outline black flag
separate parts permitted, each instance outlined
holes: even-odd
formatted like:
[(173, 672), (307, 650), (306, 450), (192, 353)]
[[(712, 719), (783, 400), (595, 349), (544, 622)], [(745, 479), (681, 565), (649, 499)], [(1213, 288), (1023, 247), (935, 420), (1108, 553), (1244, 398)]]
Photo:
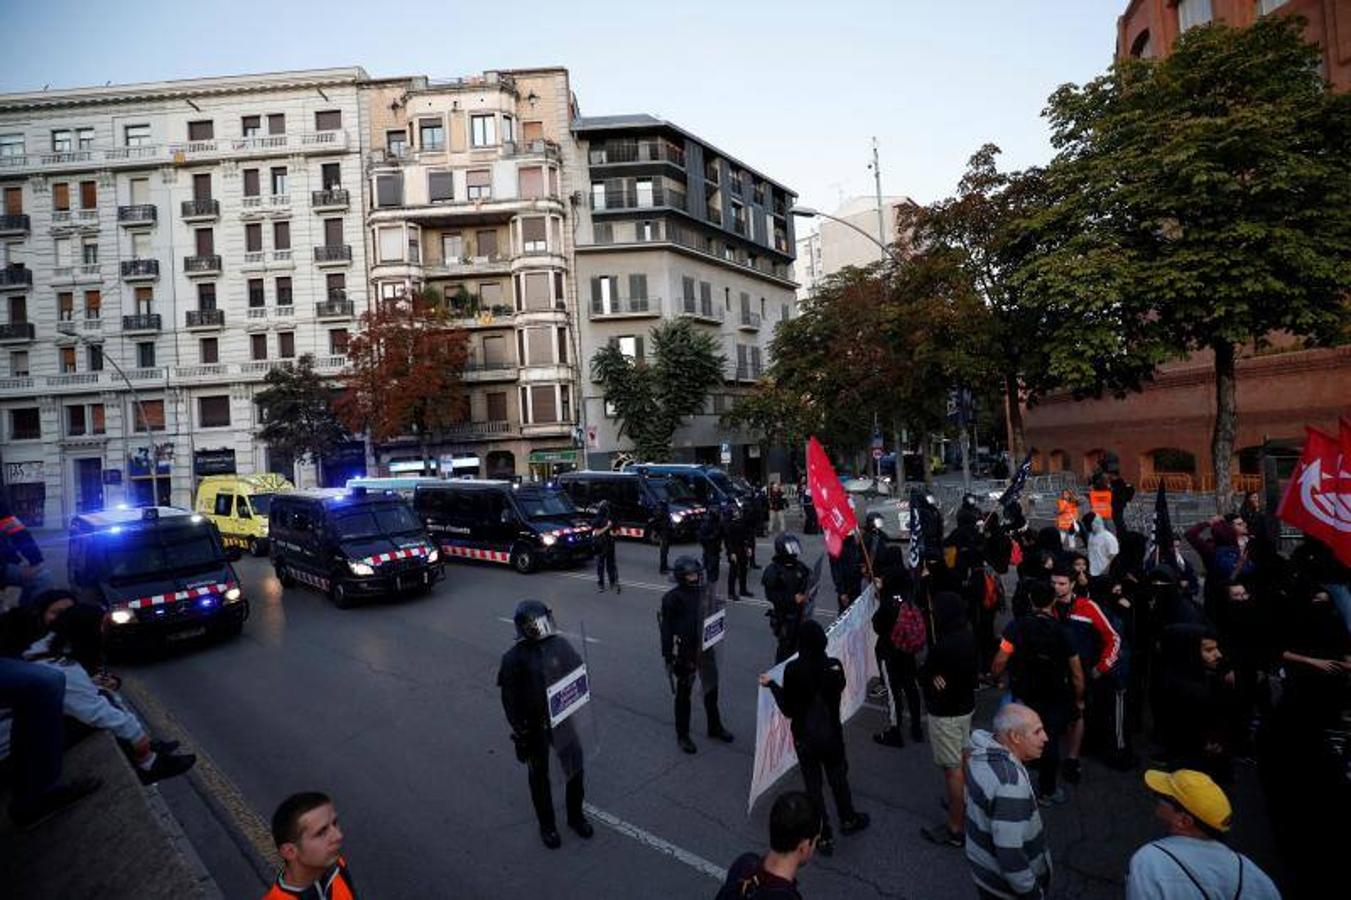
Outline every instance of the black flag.
[(1001, 495), (997, 504), (1000, 509), (1004, 509), (1007, 505), (1018, 501), (1032, 467), (1032, 452), (1029, 451), (1024, 460), (1019, 466), (1014, 475), (1009, 486)]
[(1169, 513), (1164, 482), (1161, 480), (1158, 487), (1154, 513), (1152, 518), (1146, 559), (1156, 564), (1162, 562), (1174, 563), (1174, 545), (1173, 530)]

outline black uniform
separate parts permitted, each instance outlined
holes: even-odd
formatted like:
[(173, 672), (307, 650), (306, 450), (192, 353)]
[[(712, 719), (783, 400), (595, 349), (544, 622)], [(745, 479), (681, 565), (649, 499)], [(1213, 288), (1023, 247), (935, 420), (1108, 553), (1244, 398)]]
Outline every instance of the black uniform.
[(604, 589), (607, 571), (611, 585), (618, 589), (617, 567), (613, 517), (607, 511), (602, 511), (592, 519), (592, 528), (597, 531), (604, 528), (604, 534), (595, 534), (596, 569), (599, 588)]
[(795, 599), (797, 595), (808, 591), (811, 579), (811, 570), (795, 556), (778, 554), (764, 570), (762, 583), (771, 608), (767, 614), (770, 618), (772, 630), (777, 640), (775, 663), (786, 659), (798, 650), (798, 636), (804, 613), (804, 605), (799, 605)]
[(749, 563), (749, 549), (755, 542), (754, 532), (743, 514), (732, 513), (724, 530), (724, 539), (729, 567), (727, 586), (727, 599), (735, 599), (738, 595), (738, 587), (740, 595), (750, 596), (746, 582)]
[(659, 573), (664, 574), (669, 571), (668, 558), (672, 527), (669, 503), (665, 500), (660, 500), (655, 511), (655, 516), (651, 524), (651, 529), (658, 539), (659, 547)]
[(698, 539), (702, 548), (702, 560), (708, 583), (712, 585), (718, 584), (720, 572), (720, 566), (723, 538), (723, 531), (720, 517), (714, 513), (710, 513), (701, 524), (698, 535)]
[(564, 638), (556, 636), (538, 642), (520, 641), (503, 655), (497, 681), (506, 717), (512, 729), (517, 758), (527, 764), (530, 793), (541, 831), (556, 831), (549, 772), (549, 747), (554, 746), (564, 770), (570, 773), (565, 786), (568, 823), (574, 824), (585, 821), (583, 810), (584, 791), (581, 747), (574, 733), (562, 734), (571, 722), (561, 723), (558, 738), (551, 727), (546, 694), (547, 687), (582, 664), (581, 658)]
[(860, 595), (863, 586), (864, 568), (861, 547), (856, 537), (849, 534), (842, 543), (840, 555), (830, 560), (830, 568), (837, 596), (840, 613)]
[(675, 679), (675, 724), (678, 739), (688, 739), (691, 713), (691, 697), (694, 679), (697, 673), (704, 693), (704, 704), (709, 734), (715, 737), (725, 733), (718, 708), (718, 676), (714, 651), (702, 651), (703, 624), (704, 620), (703, 587), (689, 584), (679, 584), (662, 597), (659, 620), (662, 655)]

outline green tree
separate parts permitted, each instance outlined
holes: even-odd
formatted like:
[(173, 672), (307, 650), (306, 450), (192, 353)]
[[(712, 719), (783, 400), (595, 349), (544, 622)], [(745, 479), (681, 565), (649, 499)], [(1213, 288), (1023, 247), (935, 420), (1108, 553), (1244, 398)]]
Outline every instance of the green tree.
[(659, 324), (650, 331), (651, 358), (630, 359), (622, 353), (617, 343), (611, 343), (596, 352), (591, 359), (591, 379), (601, 388), (606, 402), (614, 408), (620, 423), (620, 435), (631, 439), (639, 458), (656, 462), (669, 458), (674, 433), (687, 419), (703, 410), (710, 390), (723, 382), (726, 361), (713, 337), (685, 318)]
[(306, 353), (294, 365), (288, 364), (270, 370), (263, 380), (266, 386), (255, 398), (263, 425), (255, 434), (272, 448), (296, 461), (309, 460), (316, 463), (349, 436), (335, 414), (331, 384), (314, 370), (314, 357)]
[(738, 397), (734, 405), (720, 416), (720, 425), (727, 429), (744, 429), (756, 434), (764, 452), (773, 446), (787, 447), (796, 455), (805, 444), (807, 437), (819, 431), (819, 420), (807, 398), (800, 392), (779, 384), (771, 377), (764, 377), (749, 394)]
[(1217, 399), (1211, 445), (1217, 499), (1227, 505), (1237, 419), (1236, 358), (1244, 344), (1263, 344), (1273, 332), (1286, 332), (1311, 345), (1345, 339), (1351, 276), (1351, 97), (1332, 93), (1319, 74), (1317, 51), (1302, 39), (1302, 19), (1271, 15), (1242, 30), (1215, 25), (1188, 30), (1167, 59), (1121, 61), (1107, 74), (1083, 86), (1066, 85), (1052, 96), (1047, 110), (1058, 155), (1046, 172), (1058, 203), (1039, 222), (1064, 238), (1027, 268), (1022, 294), (1053, 309), (1080, 308), (1117, 332), (1105, 337), (1096, 329), (1083, 354), (1127, 351), (1149, 360), (1207, 351), (1213, 360)]

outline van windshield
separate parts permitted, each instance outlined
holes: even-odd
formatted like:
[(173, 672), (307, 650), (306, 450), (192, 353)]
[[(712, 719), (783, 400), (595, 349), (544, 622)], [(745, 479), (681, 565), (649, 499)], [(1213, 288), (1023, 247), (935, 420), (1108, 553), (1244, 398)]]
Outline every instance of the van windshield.
[(248, 497), (249, 502), (255, 514), (264, 517), (269, 516), (271, 503), (274, 495), (270, 493), (263, 493), (261, 494), (253, 494)]
[(527, 494), (517, 493), (516, 500), (521, 510), (528, 519), (536, 519), (549, 517), (573, 515), (578, 511), (568, 496), (562, 493), (546, 492), (532, 493)]
[(110, 582), (115, 584), (156, 577), (170, 577), (219, 566), (225, 558), (205, 527), (186, 527), (167, 529), (139, 529), (125, 534), (101, 533), (96, 538), (102, 543), (105, 572)]
[(725, 473), (719, 470), (707, 470), (706, 474), (710, 481), (712, 481), (726, 497), (731, 498), (736, 496), (737, 492), (731, 481)]
[(687, 501), (695, 499), (695, 495), (683, 481), (675, 478), (660, 478), (658, 479), (649, 479), (647, 483), (653, 494), (658, 500), (671, 501)]
[(421, 532), (421, 523), (409, 509), (400, 504), (381, 504), (360, 507), (340, 512), (333, 517), (333, 528), (339, 540), (353, 540)]

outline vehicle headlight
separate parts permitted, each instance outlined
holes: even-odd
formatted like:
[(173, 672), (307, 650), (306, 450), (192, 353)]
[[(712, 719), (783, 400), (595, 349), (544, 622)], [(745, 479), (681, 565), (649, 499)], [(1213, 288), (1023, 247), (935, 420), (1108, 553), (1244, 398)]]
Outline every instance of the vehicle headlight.
[(229, 587), (224, 593), (224, 599), (229, 603), (237, 602), (241, 599), (242, 595), (240, 588), (236, 587)]
[(429, 551), (426, 558), (429, 564), (436, 563), (439, 559), (439, 553), (435, 548)]
[(552, 546), (557, 542), (557, 535), (550, 533), (542, 536), (542, 542), (545, 547)]
[(670, 514), (670, 518), (673, 524), (679, 524), (685, 519), (685, 512), (674, 512)]
[(134, 620), (134, 613), (128, 609), (119, 609), (112, 611), (110, 616), (111, 622), (116, 625), (128, 624)]
[(362, 562), (348, 562), (349, 568), (352, 574), (359, 576), (369, 576), (374, 575), (374, 568), (369, 564)]

